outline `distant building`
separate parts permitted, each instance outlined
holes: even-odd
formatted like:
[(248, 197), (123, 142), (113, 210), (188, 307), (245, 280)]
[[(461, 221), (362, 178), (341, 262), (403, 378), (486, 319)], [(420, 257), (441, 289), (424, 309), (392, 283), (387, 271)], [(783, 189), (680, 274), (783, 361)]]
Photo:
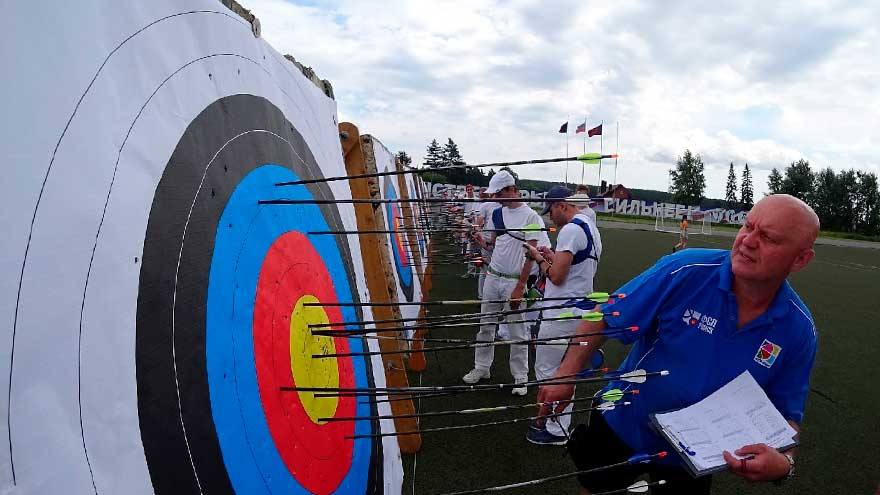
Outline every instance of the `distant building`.
[(602, 190), (599, 195), (604, 198), (611, 198), (625, 200), (631, 200), (632, 196), (631, 191), (622, 184), (608, 185), (603, 181), (602, 186)]

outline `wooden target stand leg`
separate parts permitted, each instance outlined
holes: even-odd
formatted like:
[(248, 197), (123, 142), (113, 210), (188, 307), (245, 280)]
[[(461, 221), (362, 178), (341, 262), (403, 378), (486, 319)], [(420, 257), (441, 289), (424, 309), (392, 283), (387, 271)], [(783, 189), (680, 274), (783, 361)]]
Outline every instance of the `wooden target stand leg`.
[[(396, 303), (397, 291), (396, 280), (385, 236), (378, 234), (368, 234), (360, 233), (359, 239), (368, 290), (372, 302), (385, 303)], [(348, 122), (341, 122), (339, 128), (347, 175), (375, 173), (376, 169), (373, 159), (371, 170), (357, 126)], [(405, 387), (409, 386), (403, 354), (382, 355), (387, 387)], [(381, 204), (354, 204), (358, 230), (382, 230), (386, 226), (376, 218), (382, 214)], [(378, 183), (375, 177), (349, 180), (353, 199), (377, 199), (381, 197)], [(421, 435), (399, 435), (398, 441), (402, 453), (413, 454), (421, 449)], [(373, 315), (376, 320), (401, 319), (400, 308), (395, 305), (373, 307)], [(413, 400), (395, 400), (390, 403), (393, 415), (408, 415), (416, 413)], [(418, 418), (395, 418), (395, 427), (398, 432), (414, 431), (418, 429)], [(380, 339), (378, 343), (382, 351), (393, 351), (400, 350), (399, 340)], [(382, 331), (383, 328), (394, 328), (393, 324), (377, 324), (377, 334), (396, 337), (396, 332)]]
[[(418, 225), (414, 222), (415, 210), (410, 203), (404, 203), (402, 207), (404, 224), (407, 229), (407, 237), (409, 244), (409, 250), (417, 270), (422, 291), (421, 300), (426, 300), (430, 287), (432, 266), (422, 263), (421, 254), (418, 248), (418, 240), (413, 229)], [(408, 364), (410, 370), (420, 372), (426, 370), (427, 364), (424, 352), (420, 352), (424, 345), (419, 341), (414, 341), (410, 348), (415, 351), (409, 355)], [(405, 175), (398, 175), (397, 179), (402, 198), (409, 199), (409, 192)], [(426, 307), (422, 306), (419, 311), (417, 324), (423, 324), (426, 313)], [(414, 338), (424, 338), (426, 331), (423, 327), (415, 331)], [(399, 171), (403, 170), (403, 164), (397, 159), (395, 168)], [(412, 181), (418, 180), (418, 176), (414, 176)], [(430, 247), (425, 253), (430, 253)]]

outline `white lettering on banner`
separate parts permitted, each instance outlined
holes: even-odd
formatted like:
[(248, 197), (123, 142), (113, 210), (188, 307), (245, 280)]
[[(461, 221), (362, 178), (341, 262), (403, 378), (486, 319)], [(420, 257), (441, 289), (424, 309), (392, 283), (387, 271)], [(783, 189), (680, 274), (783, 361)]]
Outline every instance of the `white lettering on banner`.
[[(665, 218), (672, 219), (680, 219), (686, 217), (693, 221), (695, 212), (707, 215), (712, 223), (719, 224), (723, 223), (739, 225), (743, 224), (748, 211), (740, 211), (729, 209), (718, 208), (702, 210), (698, 207), (684, 205), (673, 203), (659, 203), (651, 201), (634, 199), (604, 198), (598, 199), (593, 209), (598, 212), (610, 213), (629, 216), (644, 216), (655, 217), (659, 208), (663, 210)], [(464, 191), (466, 186), (460, 185), (433, 183), (426, 183), (432, 195), (438, 195), (445, 190), (450, 194)], [(542, 198), (545, 193), (531, 190), (519, 190), (522, 198)], [(475, 194), (483, 188), (475, 187)]]

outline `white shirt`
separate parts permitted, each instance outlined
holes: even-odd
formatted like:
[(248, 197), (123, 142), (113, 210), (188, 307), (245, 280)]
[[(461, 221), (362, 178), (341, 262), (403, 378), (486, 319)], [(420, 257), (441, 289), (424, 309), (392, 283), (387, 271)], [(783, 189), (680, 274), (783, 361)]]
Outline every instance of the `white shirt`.
[(590, 206), (586, 206), (580, 209), (580, 213), (585, 215), (593, 220), (594, 225), (597, 225), (597, 218), (595, 210), (593, 210)]
[[(480, 235), (489, 242), (492, 242), (492, 240), (494, 233), (485, 231), (489, 228), (485, 225), (488, 218), (491, 218), (492, 211), (501, 206), (500, 203), (494, 202), (487, 200), (487, 202), (482, 203), (478, 203), (477, 216), (483, 220), (483, 231)], [(485, 259), (491, 257), (492, 249), (481, 249), (481, 253)]]
[[(588, 258), (580, 263), (570, 266), (568, 275), (562, 284), (557, 285), (548, 279), (545, 290), (545, 297), (582, 297), (593, 291), (593, 279), (598, 267), (598, 261), (591, 258)], [(584, 231), (580, 226), (570, 222), (560, 229), (557, 239), (556, 252), (568, 251), (573, 255), (587, 247), (588, 239)], [(582, 212), (574, 216), (588, 224), (593, 238), (593, 255), (597, 258), (601, 256), (602, 247), (600, 235), (595, 222)], [(551, 311), (547, 313), (558, 313), (569, 310), (563, 308), (562, 310)], [(559, 302), (552, 302), (551, 304), (559, 304)]]
[[(496, 232), (495, 244), (490, 265), (493, 270), (509, 275), (520, 275), (525, 259), (525, 251), (522, 245), (524, 241), (534, 240), (538, 241), (542, 232), (538, 231), (525, 232), (521, 231), (512, 231), (513, 235)], [(502, 207), (502, 215), (505, 227), (509, 229), (522, 229), (531, 224), (544, 225), (540, 216), (529, 205), (523, 204), (514, 209), (507, 207)], [(491, 210), (486, 218), (485, 229), (490, 230), (497, 229), (492, 220)]]

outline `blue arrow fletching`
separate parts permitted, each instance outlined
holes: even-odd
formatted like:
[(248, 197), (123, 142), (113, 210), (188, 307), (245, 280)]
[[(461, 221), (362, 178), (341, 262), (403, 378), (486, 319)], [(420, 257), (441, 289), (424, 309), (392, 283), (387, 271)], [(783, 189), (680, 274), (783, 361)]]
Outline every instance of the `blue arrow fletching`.
[(640, 464), (647, 463), (651, 462), (654, 456), (649, 454), (637, 454), (630, 457), (627, 461), (630, 464)]

